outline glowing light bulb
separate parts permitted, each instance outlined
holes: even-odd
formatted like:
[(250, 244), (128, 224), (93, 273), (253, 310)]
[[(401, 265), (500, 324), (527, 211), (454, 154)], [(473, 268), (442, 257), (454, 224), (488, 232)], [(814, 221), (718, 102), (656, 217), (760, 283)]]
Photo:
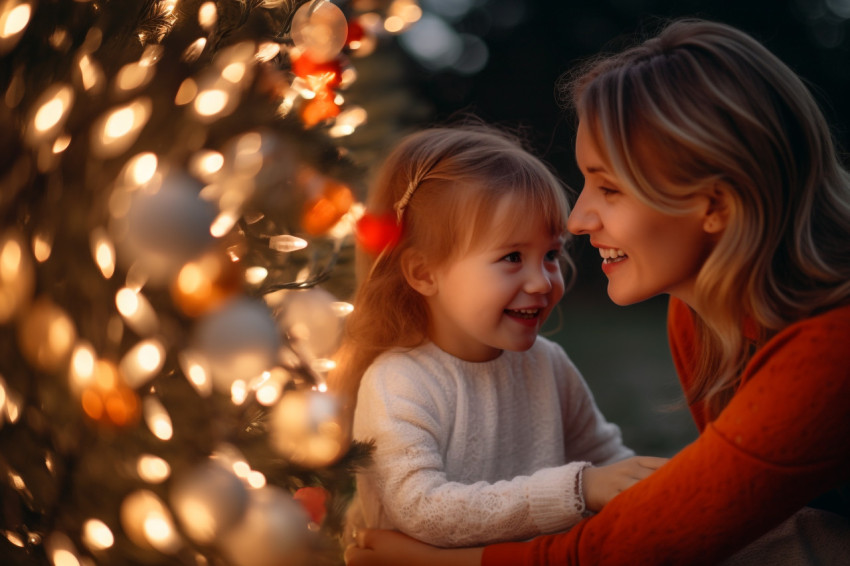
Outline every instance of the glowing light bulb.
[(127, 180), (134, 186), (140, 186), (145, 184), (152, 180), (156, 173), (158, 165), (158, 159), (156, 155), (150, 152), (143, 152), (130, 159), (125, 167)]
[(166, 349), (160, 341), (155, 339), (148, 339), (138, 343), (125, 354), (120, 363), (119, 368), (128, 385), (133, 388), (138, 388), (154, 377), (161, 369), (165, 361)]
[(117, 292), (115, 300), (117, 309), (127, 323), (139, 334), (144, 336), (152, 334), (158, 327), (158, 320), (155, 311), (150, 303), (142, 294), (127, 287), (124, 287)]
[(51, 86), (44, 92), (35, 104), (35, 110), (26, 133), (26, 138), (29, 143), (34, 145), (46, 139), (56, 137), (67, 119), (74, 100), (73, 88), (68, 85), (60, 83)]
[(217, 238), (222, 237), (229, 233), (240, 217), (240, 214), (234, 210), (229, 210), (227, 211), (222, 211), (211, 225), (210, 230), (211, 235)]
[(175, 97), (175, 104), (179, 106), (185, 105), (194, 100), (198, 92), (198, 87), (196, 82), (191, 78), (187, 78), (181, 84)]
[(184, 51), (181, 58), (186, 62), (193, 62), (198, 60), (202, 54), (206, 46), (207, 42), (206, 38), (201, 37), (192, 42)]
[(122, 91), (126, 92), (138, 89), (148, 83), (154, 77), (154, 68), (141, 62), (134, 62), (125, 65), (119, 71), (115, 79), (115, 87), (118, 91)]
[(269, 274), (267, 269), (261, 266), (253, 266), (245, 269), (245, 280), (249, 283), (253, 285), (257, 285), (261, 283), (266, 280)]
[(105, 80), (103, 72), (98, 63), (92, 60), (87, 54), (82, 54), (77, 61), (77, 66), (82, 84), (84, 90), (89, 91), (99, 90)]
[(264, 42), (259, 47), (256, 56), (257, 60), (264, 62), (271, 60), (279, 54), (281, 49), (279, 44), (275, 42)]
[(196, 153), (192, 158), (189, 165), (189, 169), (192, 174), (200, 179), (207, 181), (212, 181), (217, 173), (219, 173), (224, 165), (224, 156), (219, 152), (211, 150), (203, 150)]
[(55, 154), (59, 154), (66, 150), (69, 146), (71, 142), (71, 137), (66, 135), (62, 135), (57, 138), (54, 143), (51, 151)]
[(213, 116), (223, 111), (229, 100), (229, 96), (226, 91), (219, 89), (211, 89), (200, 92), (195, 99), (195, 110), (200, 116), (207, 117)]
[(54, 98), (41, 107), (36, 114), (34, 124), (35, 128), (40, 131), (48, 130), (59, 122), (66, 107), (63, 101), (58, 99)]
[(132, 493), (125, 498), (121, 505), (120, 514), (121, 521), (124, 531), (131, 540), (144, 548), (152, 547), (166, 554), (173, 554), (180, 548), (181, 542), (170, 514), (163, 502), (151, 491), (141, 490)]
[(258, 471), (252, 470), (248, 475), (246, 479), (249, 486), (255, 489), (259, 489), (265, 486), (267, 482), (265, 475)]
[(230, 82), (235, 84), (241, 81), (244, 77), (246, 73), (246, 65), (242, 62), (235, 62), (226, 66), (221, 73), (222, 78)]
[(92, 254), (96, 264), (105, 278), (110, 279), (114, 273), (116, 257), (114, 245), (104, 229), (97, 228), (91, 232), (90, 241), (90, 245)]
[(170, 440), (173, 435), (173, 427), (171, 419), (165, 408), (159, 400), (154, 397), (149, 396), (144, 399), (143, 404), (143, 412), (146, 424), (153, 434), (161, 440), (166, 441)]
[(82, 539), (91, 550), (103, 550), (113, 546), (115, 539), (111, 529), (103, 522), (97, 519), (89, 519), (83, 525)]
[(148, 483), (157, 484), (161, 483), (167, 479), (171, 474), (171, 470), (167, 461), (157, 456), (147, 454), (140, 456), (137, 462), (136, 470), (140, 478)]
[(331, 302), (331, 309), (333, 313), (340, 317), (344, 317), (354, 311), (354, 307), (351, 303), (339, 301)]
[(217, 9), (215, 3), (211, 1), (203, 3), (200, 7), (198, 13), (199, 24), (200, 24), (202, 28), (208, 31), (214, 26), (217, 21), (218, 17)]
[(15, 6), (10, 10), (5, 10), (0, 16), (0, 38), (9, 38), (23, 31), (31, 20), (32, 8), (29, 3), (23, 3)]
[(94, 384), (96, 364), (96, 355), (92, 346), (88, 342), (81, 341), (75, 347), (71, 356), (71, 362), (69, 368), (69, 383), (72, 390), (79, 394), (82, 390)]
[(305, 239), (290, 235), (275, 235), (270, 238), (269, 243), (269, 247), (274, 250), (286, 253), (306, 248), (308, 243)]
[(125, 105), (110, 110), (98, 119), (92, 130), (92, 150), (101, 157), (113, 157), (120, 154), (132, 145), (149, 119), (152, 111), (152, 102), (147, 98), (139, 98)]

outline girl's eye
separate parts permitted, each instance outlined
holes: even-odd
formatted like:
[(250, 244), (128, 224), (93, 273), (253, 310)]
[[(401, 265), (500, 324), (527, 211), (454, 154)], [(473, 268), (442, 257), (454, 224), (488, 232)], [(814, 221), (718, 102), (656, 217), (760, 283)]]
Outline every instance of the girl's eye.
[(619, 193), (619, 191), (618, 190), (607, 187), (600, 186), (599, 189), (603, 194), (605, 196), (611, 196)]
[(554, 262), (559, 260), (561, 253), (559, 249), (554, 249), (547, 252), (546, 257), (546, 261), (550, 262)]
[(521, 262), (521, 256), (519, 252), (513, 252), (503, 257), (503, 260), (514, 263), (518, 263)]

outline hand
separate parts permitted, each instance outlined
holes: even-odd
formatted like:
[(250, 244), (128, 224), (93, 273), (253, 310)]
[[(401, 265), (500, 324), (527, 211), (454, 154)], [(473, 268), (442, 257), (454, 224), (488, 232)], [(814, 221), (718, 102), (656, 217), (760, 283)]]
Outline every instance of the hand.
[(644, 456), (636, 456), (605, 466), (584, 468), (582, 482), (586, 509), (598, 512), (612, 499), (621, 492), (650, 475), (669, 459), (663, 458)]
[(345, 565), (350, 566), (431, 566), (437, 564), (444, 566), (479, 566), (483, 549), (479, 548), (447, 549), (438, 548), (424, 543), (396, 531), (380, 530), (364, 530), (355, 535), (356, 543), (348, 546), (344, 553)]

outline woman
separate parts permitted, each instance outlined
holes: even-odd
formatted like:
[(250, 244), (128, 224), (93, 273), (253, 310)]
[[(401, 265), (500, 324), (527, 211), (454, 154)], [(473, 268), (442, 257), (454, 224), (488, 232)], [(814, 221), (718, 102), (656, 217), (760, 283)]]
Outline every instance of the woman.
[[(757, 41), (728, 25), (684, 19), (668, 25), (658, 36), (618, 54), (594, 60), (566, 85), (579, 120), (575, 155), (586, 181), (569, 220), (569, 228), (599, 248), (610, 296), (617, 304), (630, 304), (664, 293), (671, 295), (668, 325), (673, 359), (701, 436), (652, 475), (613, 499), (602, 511), (567, 532), (523, 542), (457, 550), (436, 549), (388, 531), (364, 532), (346, 555), (349, 566), (373, 564), (716, 564), (732, 556), (730, 563), (769, 557), (792, 563), (828, 563), (850, 552), (850, 523), (834, 511), (847, 513), (846, 485), (850, 482), (850, 221), (850, 174), (839, 162), (824, 116), (799, 78)], [(807, 506), (815, 499), (828, 500), (832, 511), (814, 510)]]

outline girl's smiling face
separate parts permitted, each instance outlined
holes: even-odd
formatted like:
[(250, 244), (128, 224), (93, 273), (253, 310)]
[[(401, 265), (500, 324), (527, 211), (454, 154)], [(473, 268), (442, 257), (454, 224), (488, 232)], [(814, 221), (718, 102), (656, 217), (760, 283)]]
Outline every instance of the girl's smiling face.
[(694, 289), (697, 276), (714, 243), (715, 235), (706, 231), (706, 221), (709, 216), (709, 198), (695, 196), (695, 205), (692, 211), (674, 215), (662, 212), (651, 207), (637, 197), (629, 186), (615, 174), (600, 152), (584, 119), (579, 124), (576, 141), (576, 160), (586, 181), (569, 218), (568, 227), (573, 234), (590, 236), (591, 245), (599, 249), (602, 261), (602, 269), (608, 278), (608, 295), (615, 303), (621, 305), (633, 304), (663, 293), (673, 295), (691, 305), (695, 305)]
[(443, 350), (466, 361), (480, 362), (495, 359), (503, 350), (524, 351), (533, 345), (542, 325), (563, 295), (565, 288), (560, 259), (565, 241), (559, 234), (551, 234), (543, 221), (527, 217), (512, 200), (508, 199), (500, 205), (492, 221), (492, 227), (476, 246), (430, 271), (429, 283), (419, 289), (426, 297), (430, 315), (429, 338)]

